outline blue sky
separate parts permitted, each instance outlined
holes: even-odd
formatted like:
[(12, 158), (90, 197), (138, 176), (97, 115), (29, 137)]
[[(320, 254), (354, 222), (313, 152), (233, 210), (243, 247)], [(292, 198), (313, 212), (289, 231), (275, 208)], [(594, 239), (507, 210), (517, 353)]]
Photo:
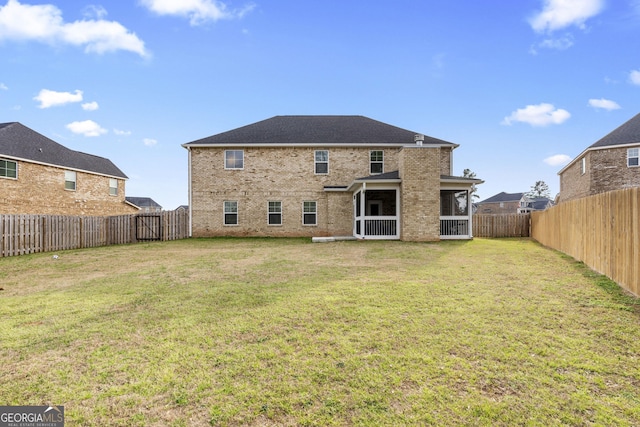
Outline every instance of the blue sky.
[(109, 158), (128, 175), (127, 196), (150, 196), (168, 210), (187, 203), (187, 153), (181, 144), (278, 115), (295, 114), (356, 114), (459, 144), (454, 157), (454, 173), (459, 176), (466, 167), (486, 182), (478, 187), (481, 200), (500, 192), (526, 192), (537, 180), (545, 180), (554, 196), (559, 190), (558, 170), (595, 141), (640, 112), (640, 0), (537, 0), (433, 1), (401, 0), (390, 2), (314, 0), (292, 1), (137, 0), (101, 3), (90, 0), (12, 0), (0, 2), (0, 122), (18, 121), (70, 148)]

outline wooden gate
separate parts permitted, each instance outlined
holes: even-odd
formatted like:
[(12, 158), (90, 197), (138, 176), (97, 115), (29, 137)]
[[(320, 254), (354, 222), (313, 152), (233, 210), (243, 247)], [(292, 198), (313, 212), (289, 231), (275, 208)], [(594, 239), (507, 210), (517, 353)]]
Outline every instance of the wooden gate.
[(153, 214), (141, 214), (136, 216), (136, 240), (141, 241), (158, 241), (162, 239), (162, 216)]

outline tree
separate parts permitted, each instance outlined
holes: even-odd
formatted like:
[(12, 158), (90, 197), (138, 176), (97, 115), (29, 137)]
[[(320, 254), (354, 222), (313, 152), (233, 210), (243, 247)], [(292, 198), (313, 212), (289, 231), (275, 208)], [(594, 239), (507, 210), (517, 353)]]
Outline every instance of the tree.
[[(475, 184), (472, 184), (471, 189), (469, 192), (470, 197), (472, 204), (477, 198), (478, 200), (479, 196), (477, 193), (477, 188)], [(476, 174), (469, 169), (464, 169), (463, 173), (463, 177), (475, 179), (476, 178)]]
[(536, 181), (536, 183), (532, 186), (530, 191), (526, 195), (527, 197), (532, 199), (539, 198), (550, 198), (549, 188), (547, 184), (543, 181)]

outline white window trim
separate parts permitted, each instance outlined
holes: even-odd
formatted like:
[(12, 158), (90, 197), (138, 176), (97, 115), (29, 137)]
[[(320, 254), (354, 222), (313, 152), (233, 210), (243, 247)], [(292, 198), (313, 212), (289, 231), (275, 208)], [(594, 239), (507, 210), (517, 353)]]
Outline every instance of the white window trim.
[(19, 171), (18, 162), (13, 160), (5, 159), (0, 159), (0, 160), (4, 161), (8, 163), (10, 162), (15, 164), (16, 176), (17, 177), (4, 176), (0, 176), (0, 178), (6, 179), (17, 180), (19, 175)]
[[(329, 173), (329, 150), (315, 150), (314, 153), (314, 174), (317, 175), (328, 175)], [(326, 152), (327, 156), (327, 160), (325, 161), (318, 161), (316, 157), (316, 156), (318, 152)], [(319, 164), (323, 164), (326, 163), (327, 168), (327, 171), (322, 173), (317, 172), (317, 165)]]
[[(65, 182), (64, 187), (66, 191), (77, 191), (77, 173), (74, 171), (66, 171), (65, 169), (65, 176), (64, 174)], [(67, 182), (73, 182), (73, 188), (67, 188)], [(67, 178), (71, 176), (70, 174), (73, 174), (73, 180)]]
[[(627, 149), (627, 167), (629, 168), (633, 168), (640, 167), (640, 148), (634, 147), (635, 148), (631, 148)], [(632, 159), (633, 158), (637, 159), (638, 163), (638, 165), (630, 165), (628, 160)], [(635, 150), (637, 154), (634, 156), (630, 156), (631, 150)]]
[[(317, 201), (309, 200), (307, 200), (302, 202), (302, 225), (305, 226), (317, 226), (318, 220), (318, 206)], [(305, 214), (311, 214), (311, 212), (305, 212), (305, 203), (314, 203), (315, 207), (315, 209), (313, 213), (315, 216), (315, 222), (312, 224), (306, 224), (304, 220), (305, 218)]]
[[(267, 202), (267, 225), (269, 226), (278, 227), (283, 225), (283, 214), (282, 201), (277, 201), (273, 200)], [(272, 214), (279, 214), (280, 216), (280, 223), (276, 224), (274, 224), (270, 223), (270, 215)], [(273, 203), (279, 203), (280, 208), (279, 212), (271, 212), (270, 209), (270, 204)]]
[[(243, 170), (244, 168), (244, 151), (245, 150), (242, 149), (238, 150), (225, 150), (224, 153), (224, 169), (227, 170)], [(227, 153), (229, 153), (230, 152), (240, 152), (242, 156), (242, 167), (239, 168), (235, 167), (228, 167), (227, 160)]]
[[(384, 172), (384, 150), (370, 150), (369, 156), (370, 172), (371, 175), (383, 174)], [(372, 160), (372, 156), (374, 152), (378, 152), (382, 153), (382, 160), (380, 161), (376, 160), (376, 161)], [(374, 172), (372, 171), (372, 167), (374, 163), (377, 164), (381, 164), (382, 168), (381, 172)]]
[[(111, 178), (109, 178), (109, 195), (112, 196), (117, 196), (118, 194), (118, 183), (117, 179)], [(115, 183), (115, 187), (111, 185), (114, 183)], [(114, 193), (111, 191), (115, 189), (115, 193)]]
[[(238, 201), (230, 200), (227, 200), (223, 201), (223, 225), (226, 226), (231, 227), (238, 226), (239, 224), (239, 210)], [(227, 224), (226, 221), (226, 216), (229, 214), (235, 214), (236, 216), (236, 223), (234, 224)], [(228, 212), (226, 211), (227, 203), (235, 203), (236, 211), (234, 212)]]

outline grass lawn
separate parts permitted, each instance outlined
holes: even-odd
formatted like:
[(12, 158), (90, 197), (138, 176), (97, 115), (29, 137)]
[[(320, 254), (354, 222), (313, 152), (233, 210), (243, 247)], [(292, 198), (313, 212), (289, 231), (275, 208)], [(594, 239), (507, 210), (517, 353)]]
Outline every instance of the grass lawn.
[(302, 239), (195, 239), (181, 241), (100, 248), (45, 254), (0, 258), (0, 360), (0, 405), (64, 405), (67, 426), (168, 426), (491, 425), (640, 425), (640, 304), (606, 279), (568, 258), (528, 240), (505, 239), (425, 244), (368, 241), (314, 244)]

